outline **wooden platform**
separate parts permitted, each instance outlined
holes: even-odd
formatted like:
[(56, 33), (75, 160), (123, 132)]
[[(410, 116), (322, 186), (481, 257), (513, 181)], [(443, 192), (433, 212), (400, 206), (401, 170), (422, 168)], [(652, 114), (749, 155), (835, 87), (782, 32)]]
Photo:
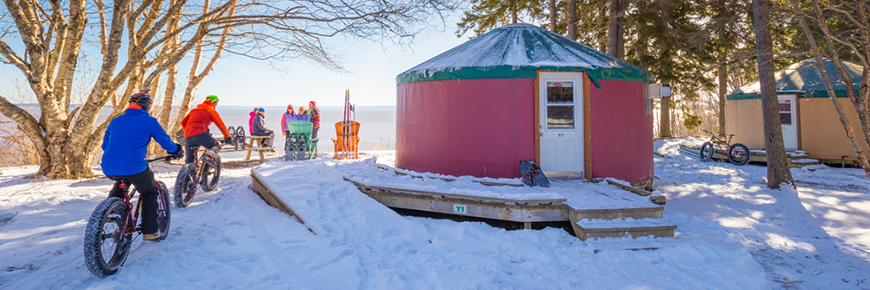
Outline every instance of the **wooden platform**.
[[(806, 152), (802, 151), (788, 151), (789, 159), (789, 168), (798, 168), (810, 165), (817, 165), (821, 163), (819, 160), (808, 158)], [(767, 155), (766, 151), (758, 149), (750, 149), (750, 162), (761, 163), (766, 163), (766, 157)], [(680, 151), (689, 155), (700, 158), (700, 146), (692, 144), (680, 144)], [(727, 158), (721, 150), (715, 149), (712, 159), (725, 162), (729, 162)]]
[[(519, 199), (486, 197), (460, 194), (376, 186), (345, 177), (347, 181), (351, 182), (363, 192), (388, 207), (452, 215), (524, 223), (526, 229), (532, 228), (532, 223), (545, 222), (570, 222), (577, 236), (582, 239), (604, 237), (636, 237), (650, 235), (661, 237), (673, 236), (675, 226), (661, 220), (663, 213), (663, 207), (650, 201), (644, 202), (631, 201), (627, 198), (636, 194), (628, 191), (617, 190), (610, 196), (599, 198), (595, 203), (600, 205), (566, 205), (567, 199)], [(611, 221), (616, 228), (599, 227), (594, 229), (583, 228), (585, 220)], [(622, 203), (600, 206), (603, 199), (605, 203), (608, 198)], [(659, 222), (655, 224), (651, 223), (651, 219)]]

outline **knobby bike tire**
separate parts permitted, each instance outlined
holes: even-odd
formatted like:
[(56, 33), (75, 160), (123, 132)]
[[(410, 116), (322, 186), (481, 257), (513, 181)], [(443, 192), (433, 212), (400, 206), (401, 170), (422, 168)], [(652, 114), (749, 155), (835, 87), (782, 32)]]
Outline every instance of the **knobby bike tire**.
[(220, 157), (215, 153), (210, 155), (207, 150), (205, 154), (209, 154), (205, 159), (203, 163), (203, 171), (201, 183), (203, 190), (207, 192), (215, 189), (218, 183), (220, 176), (221, 166), (221, 162)]
[(186, 163), (181, 169), (177, 177), (174, 192), (174, 199), (176, 207), (181, 208), (187, 207), (191, 203), (196, 191), (197, 183), (195, 180), (196, 168), (193, 163)]
[(734, 143), (729, 149), (728, 160), (733, 164), (740, 166), (747, 164), (750, 160), (751, 154), (747, 146), (739, 143)]
[(169, 194), (165, 183), (161, 181), (157, 181), (159, 188), (158, 202), (162, 202), (162, 210), (158, 204), (158, 214), (157, 219), (158, 231), (160, 234), (159, 240), (164, 240), (168, 235), (170, 227), (171, 213), (170, 207)]
[(121, 198), (111, 197), (100, 203), (90, 216), (86, 229), (84, 243), (84, 257), (88, 270), (96, 277), (106, 277), (116, 273), (118, 269), (125, 261), (129, 252), (132, 241), (132, 235), (123, 235), (124, 220), (127, 216), (129, 209), (126, 203)]
[(714, 145), (710, 142), (705, 142), (701, 147), (699, 151), (699, 155), (700, 159), (704, 162), (710, 161), (715, 152), (714, 147)]

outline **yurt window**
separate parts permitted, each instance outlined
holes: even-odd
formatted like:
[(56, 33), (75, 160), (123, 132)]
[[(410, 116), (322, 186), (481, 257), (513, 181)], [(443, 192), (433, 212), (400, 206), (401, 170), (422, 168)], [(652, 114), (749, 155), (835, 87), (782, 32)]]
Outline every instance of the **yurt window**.
[(792, 107), (791, 109), (792, 104), (790, 102), (787, 102), (783, 103), (779, 103), (779, 108), (780, 114), (781, 124), (787, 125), (791, 125), (792, 123)]
[(574, 83), (571, 81), (547, 81), (547, 129), (574, 129)]

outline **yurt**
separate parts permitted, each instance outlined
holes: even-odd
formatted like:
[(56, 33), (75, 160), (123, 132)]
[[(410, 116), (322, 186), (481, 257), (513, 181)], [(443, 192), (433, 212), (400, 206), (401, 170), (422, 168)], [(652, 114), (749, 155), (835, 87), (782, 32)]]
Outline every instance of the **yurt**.
[(585, 179), (613, 177), (643, 186), (650, 186), (653, 175), (653, 142), (651, 104), (647, 96), (647, 86), (654, 76), (649, 72), (540, 27), (523, 24), (510, 24), (489, 32), (432, 58), (404, 72), (397, 76), (397, 167), (409, 170), (458, 176), (469, 175), (478, 177), (513, 178), (520, 176), (518, 165), (522, 159), (537, 161), (549, 178), (581, 178)]
[[(814, 59), (809, 59), (794, 64), (783, 70), (776, 72), (775, 76), (784, 143), (787, 150), (803, 150), (810, 157), (828, 163), (855, 162), (855, 153), (847, 137), (834, 107), (829, 97), (816, 63)], [(765, 144), (759, 82), (744, 86), (726, 96), (726, 133), (735, 134), (735, 140), (751, 148), (765, 149)], [(856, 134), (857, 141), (868, 150), (859, 122), (856, 109), (845, 93), (847, 89), (842, 78), (831, 61), (825, 61), (824, 66), (832, 82), (837, 100), (850, 122)], [(849, 62), (844, 62), (844, 67), (855, 85), (852, 89), (857, 93), (861, 80), (862, 66)]]

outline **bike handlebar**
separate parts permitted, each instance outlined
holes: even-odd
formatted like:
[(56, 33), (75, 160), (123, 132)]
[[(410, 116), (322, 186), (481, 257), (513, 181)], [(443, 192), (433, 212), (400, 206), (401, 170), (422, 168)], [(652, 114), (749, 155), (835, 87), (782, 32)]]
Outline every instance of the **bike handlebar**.
[(146, 159), (146, 162), (150, 163), (152, 162), (164, 160), (172, 160), (172, 157), (170, 156), (162, 156), (164, 157), (160, 157), (153, 159)]

